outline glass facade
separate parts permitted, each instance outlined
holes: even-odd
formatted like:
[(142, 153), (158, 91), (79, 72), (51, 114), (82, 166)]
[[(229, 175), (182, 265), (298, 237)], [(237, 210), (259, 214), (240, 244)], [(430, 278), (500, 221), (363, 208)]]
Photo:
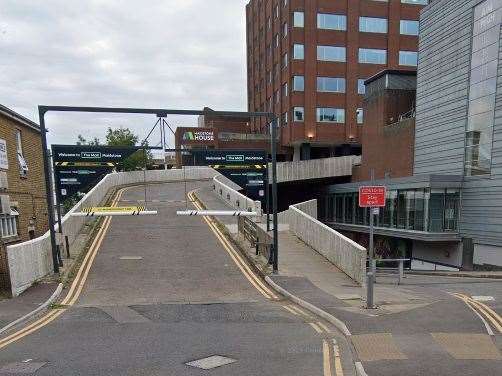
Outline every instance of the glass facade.
[(493, 133), (497, 79), (500, 28), (502, 21), (502, 0), (486, 0), (475, 7), (474, 12), (474, 21), (472, 45), (471, 70), (469, 98), (469, 110), (466, 130), (465, 155), (465, 174), (469, 176), (491, 174), (491, 168)]
[[(375, 227), (392, 228), (403, 230), (434, 232), (458, 232), (459, 204), (460, 194), (458, 189), (435, 189), (421, 188), (419, 189), (395, 190), (387, 190), (386, 208), (380, 208), (380, 214), (375, 217)], [(358, 201), (358, 192), (350, 192), (348, 193), (337, 193), (326, 196), (322, 204), (324, 209), (320, 211), (322, 220), (326, 222), (369, 226), (369, 208), (359, 208)]]

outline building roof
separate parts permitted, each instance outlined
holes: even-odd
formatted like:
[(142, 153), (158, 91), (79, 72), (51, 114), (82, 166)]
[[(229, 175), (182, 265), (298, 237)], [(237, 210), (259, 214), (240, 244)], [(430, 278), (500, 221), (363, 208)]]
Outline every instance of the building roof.
[(40, 132), (40, 125), (19, 114), (5, 106), (1, 104), (0, 105), (0, 114), (1, 114), (15, 121), (35, 130), (39, 132)]
[(365, 81), (365, 85), (367, 85), (376, 80), (386, 75), (393, 75), (412, 76), (416, 76), (417, 74), (416, 70), (402, 69), (404, 70), (390, 69), (385, 69), (372, 76)]

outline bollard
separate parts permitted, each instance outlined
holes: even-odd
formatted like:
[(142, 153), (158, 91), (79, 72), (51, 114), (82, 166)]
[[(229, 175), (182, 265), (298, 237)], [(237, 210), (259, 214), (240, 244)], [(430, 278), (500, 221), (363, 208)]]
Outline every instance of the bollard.
[(398, 275), (399, 273), (398, 280), (398, 285), (400, 285), (404, 276), (404, 262), (405, 261), (401, 260), (399, 262), (399, 270)]
[(373, 289), (374, 275), (372, 271), (371, 271), (367, 273), (368, 282), (367, 291), (367, 304), (366, 308), (369, 309), (374, 309), (373, 294)]

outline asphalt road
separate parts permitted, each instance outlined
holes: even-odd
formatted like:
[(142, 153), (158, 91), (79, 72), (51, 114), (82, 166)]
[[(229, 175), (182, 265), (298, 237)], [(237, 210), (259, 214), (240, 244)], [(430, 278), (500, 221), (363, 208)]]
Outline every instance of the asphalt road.
[[(74, 306), (48, 325), (0, 350), (0, 375), (34, 374), (43, 376), (94, 375), (152, 375), (323, 375), (323, 335), (315, 332), (307, 321), (283, 308), (283, 302), (275, 302), (265, 298), (244, 276), (201, 218), (175, 216), (176, 210), (185, 208), (183, 184), (149, 185), (147, 193), (148, 207), (159, 211), (159, 216), (143, 217), (114, 217), (93, 265), (82, 293)], [(184, 363), (214, 355), (228, 357), (236, 362), (207, 371), (188, 366)], [(128, 206), (144, 198), (144, 189), (132, 188), (125, 192), (119, 205)], [(193, 189), (206, 183), (190, 183), (187, 189)]]

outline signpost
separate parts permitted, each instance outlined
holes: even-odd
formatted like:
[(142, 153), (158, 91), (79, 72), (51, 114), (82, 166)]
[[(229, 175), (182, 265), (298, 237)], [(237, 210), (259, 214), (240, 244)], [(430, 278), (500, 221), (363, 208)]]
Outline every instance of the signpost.
[[(359, 189), (359, 207), (364, 208), (369, 208), (370, 212), (370, 224), (369, 247), (369, 268), (370, 270), (367, 274), (367, 309), (374, 309), (374, 287), (375, 273), (376, 271), (374, 267), (374, 249), (373, 245), (374, 231), (374, 215), (379, 214), (379, 207), (385, 207), (386, 195), (386, 187), (382, 186), (361, 186)], [(374, 179), (374, 174), (372, 170), (372, 183)]]

